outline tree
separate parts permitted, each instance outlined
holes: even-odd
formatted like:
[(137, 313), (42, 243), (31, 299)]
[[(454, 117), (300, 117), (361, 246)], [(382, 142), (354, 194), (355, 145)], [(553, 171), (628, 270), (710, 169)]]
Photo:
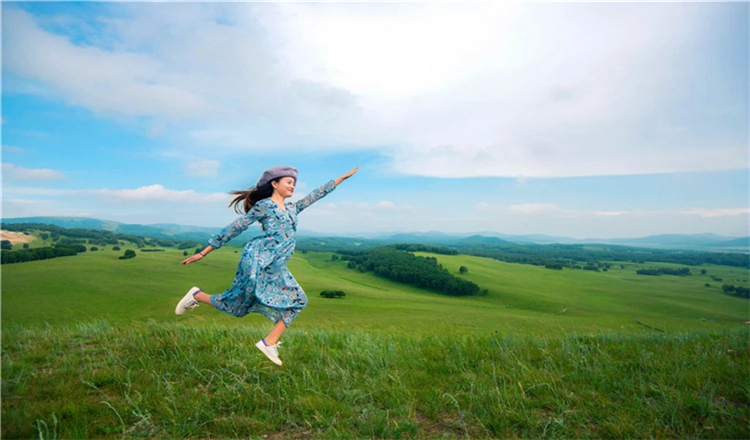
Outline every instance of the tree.
[(24, 243), (23, 245), (23, 249), (29, 249), (29, 245), (28, 243)]
[(183, 256), (187, 256), (188, 254), (187, 250), (186, 252), (185, 250), (183, 253)]
[(462, 274), (464, 274), (468, 272), (468, 268), (467, 267), (462, 265), (461, 267), (460, 265), (459, 272)]
[(2, 240), (0, 243), (0, 249), (7, 250), (12, 250), (12, 242), (11, 244), (10, 240)]
[(325, 291), (321, 291), (320, 296), (327, 298), (341, 298), (345, 296), (346, 294), (342, 291), (338, 290), (332, 291), (323, 290)]
[(114, 251), (118, 251), (122, 249), (118, 246), (113, 246), (112, 250)]
[(127, 249), (129, 250), (126, 250), (123, 256), (119, 257), (119, 259), (128, 259), (133, 258), (137, 255), (136, 254), (134, 250)]

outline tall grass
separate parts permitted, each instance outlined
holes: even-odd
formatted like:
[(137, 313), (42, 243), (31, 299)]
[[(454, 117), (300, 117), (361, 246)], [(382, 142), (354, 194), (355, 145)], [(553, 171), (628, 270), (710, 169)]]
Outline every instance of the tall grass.
[(750, 438), (748, 328), (686, 333), (521, 336), (491, 332), (486, 334), (402, 335), (365, 331), (299, 330), (286, 333), (280, 351), (284, 366), (273, 365), (252, 345), (262, 336), (261, 329), (148, 321), (141, 325), (122, 326), (103, 320), (57, 328), (11, 326), (3, 330), (2, 359), (2, 438), (290, 438), (436, 438), (561, 438)]

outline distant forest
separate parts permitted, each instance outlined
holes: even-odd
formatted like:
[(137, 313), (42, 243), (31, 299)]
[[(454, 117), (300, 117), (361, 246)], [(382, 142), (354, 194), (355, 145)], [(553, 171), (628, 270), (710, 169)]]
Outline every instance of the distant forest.
[[(47, 259), (65, 256), (71, 256), (86, 251), (86, 245), (104, 246), (109, 245), (116, 246), (126, 241), (134, 244), (139, 248), (150, 246), (175, 247), (180, 250), (193, 248), (199, 245), (196, 241), (183, 241), (144, 237), (128, 234), (117, 234), (107, 231), (84, 229), (68, 229), (48, 224), (28, 223), (2, 224), (3, 230), (28, 233), (33, 230), (44, 240), (52, 239), (52, 246), (27, 249), (14, 249), (8, 240), (3, 240), (2, 247), (2, 258), (0, 258), (0, 264), (19, 263), (30, 261)], [(143, 249), (144, 252), (152, 249)]]
[(571, 268), (580, 264), (587, 265), (595, 264), (602, 260), (607, 261), (632, 262), (636, 263), (659, 262), (699, 266), (703, 264), (723, 265), (737, 267), (750, 268), (750, 254), (691, 251), (662, 250), (611, 245), (569, 245), (553, 244), (551, 245), (517, 245), (456, 246), (447, 248), (457, 250), (459, 253), (492, 258), (508, 262), (530, 264), (544, 266), (551, 264), (557, 264)]
[[(697, 266), (705, 264), (725, 265), (735, 267), (750, 268), (750, 254), (742, 253), (667, 250), (613, 245), (572, 245), (554, 244), (546, 245), (503, 243), (478, 243), (440, 246), (408, 243), (385, 244), (379, 241), (338, 237), (324, 238), (299, 237), (297, 241), (297, 249), (303, 251), (330, 251), (340, 253), (365, 250), (385, 246), (408, 252), (426, 252), (451, 255), (463, 254), (491, 258), (512, 263), (530, 264), (555, 269), (569, 268), (591, 270), (607, 270), (610, 266), (609, 261), (643, 263), (658, 262)], [(173, 247), (180, 249), (190, 249), (200, 245), (197, 241), (154, 238), (89, 229), (68, 229), (52, 225), (33, 223), (3, 223), (3, 228), (10, 231), (42, 231), (42, 239), (46, 233), (55, 242), (54, 246), (97, 245), (115, 245), (122, 241), (132, 242), (139, 248), (150, 246)]]
[(387, 246), (410, 252), (426, 252), (450, 255), (461, 254), (491, 258), (506, 262), (536, 265), (553, 269), (572, 268), (570, 269), (602, 270), (612, 266), (607, 261), (613, 262), (652, 263), (660, 262), (696, 266), (707, 264), (723, 265), (737, 267), (750, 268), (750, 254), (738, 253), (656, 249), (604, 244), (568, 245), (559, 244), (539, 245), (535, 244), (495, 243), (452, 245), (448, 244), (439, 246), (410, 243), (388, 244), (376, 241), (335, 238), (301, 238), (296, 249), (338, 252), (369, 249), (376, 247)]
[(436, 257), (421, 257), (396, 249), (390, 245), (366, 250), (338, 250), (342, 260), (348, 260), (347, 267), (363, 272), (370, 271), (380, 276), (399, 282), (433, 290), (444, 294), (458, 296), (474, 295), (481, 292), (479, 286), (472, 282), (458, 278), (451, 274), (438, 263)]

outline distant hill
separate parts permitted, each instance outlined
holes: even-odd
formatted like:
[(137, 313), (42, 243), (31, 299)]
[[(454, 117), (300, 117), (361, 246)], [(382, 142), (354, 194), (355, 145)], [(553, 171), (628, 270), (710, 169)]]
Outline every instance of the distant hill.
[(457, 243), (466, 245), (473, 244), (490, 244), (494, 245), (507, 244), (511, 245), (516, 244), (509, 241), (496, 237), (488, 237), (480, 235), (475, 235), (458, 240)]
[[(430, 245), (475, 245), (479, 244), (494, 245), (527, 244), (612, 244), (663, 249), (680, 249), (734, 251), (750, 251), (750, 237), (727, 237), (709, 233), (701, 234), (665, 234), (636, 238), (597, 238), (579, 239), (538, 234), (514, 235), (488, 231), (476, 233), (446, 233), (437, 231), (415, 232), (352, 234), (328, 234), (302, 230), (298, 230), (299, 244), (304, 242), (303, 237), (309, 239), (318, 238), (322, 244), (333, 247), (337, 244), (345, 247), (374, 246), (392, 243), (418, 243)], [(81, 217), (25, 217), (23, 218), (2, 219), (2, 223), (40, 223), (51, 224), (65, 228), (77, 228), (101, 230), (149, 237), (196, 241), (203, 242), (225, 225), (214, 227), (204, 227), (166, 223), (146, 225), (128, 224), (112, 221)], [(232, 244), (243, 243), (262, 232), (257, 228), (252, 228), (233, 240)]]
[(744, 237), (718, 243), (713, 246), (726, 247), (735, 247), (750, 248), (750, 237)]
[(638, 238), (593, 239), (580, 240), (578, 243), (601, 243), (645, 247), (668, 249), (721, 250), (729, 250), (725, 248), (737, 248), (734, 250), (743, 250), (748, 251), (750, 246), (750, 237), (734, 238), (722, 236), (714, 234), (663, 234)]

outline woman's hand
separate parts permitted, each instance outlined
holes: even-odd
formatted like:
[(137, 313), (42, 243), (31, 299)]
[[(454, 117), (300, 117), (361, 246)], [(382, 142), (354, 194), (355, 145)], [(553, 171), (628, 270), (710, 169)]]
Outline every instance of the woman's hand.
[(336, 179), (336, 185), (340, 184), (341, 182), (342, 181), (347, 179), (357, 172), (358, 168), (358, 166), (356, 167), (347, 173)]
[(190, 263), (194, 262), (203, 258), (203, 255), (199, 253), (197, 253), (189, 257), (181, 262), (182, 265), (190, 264)]

